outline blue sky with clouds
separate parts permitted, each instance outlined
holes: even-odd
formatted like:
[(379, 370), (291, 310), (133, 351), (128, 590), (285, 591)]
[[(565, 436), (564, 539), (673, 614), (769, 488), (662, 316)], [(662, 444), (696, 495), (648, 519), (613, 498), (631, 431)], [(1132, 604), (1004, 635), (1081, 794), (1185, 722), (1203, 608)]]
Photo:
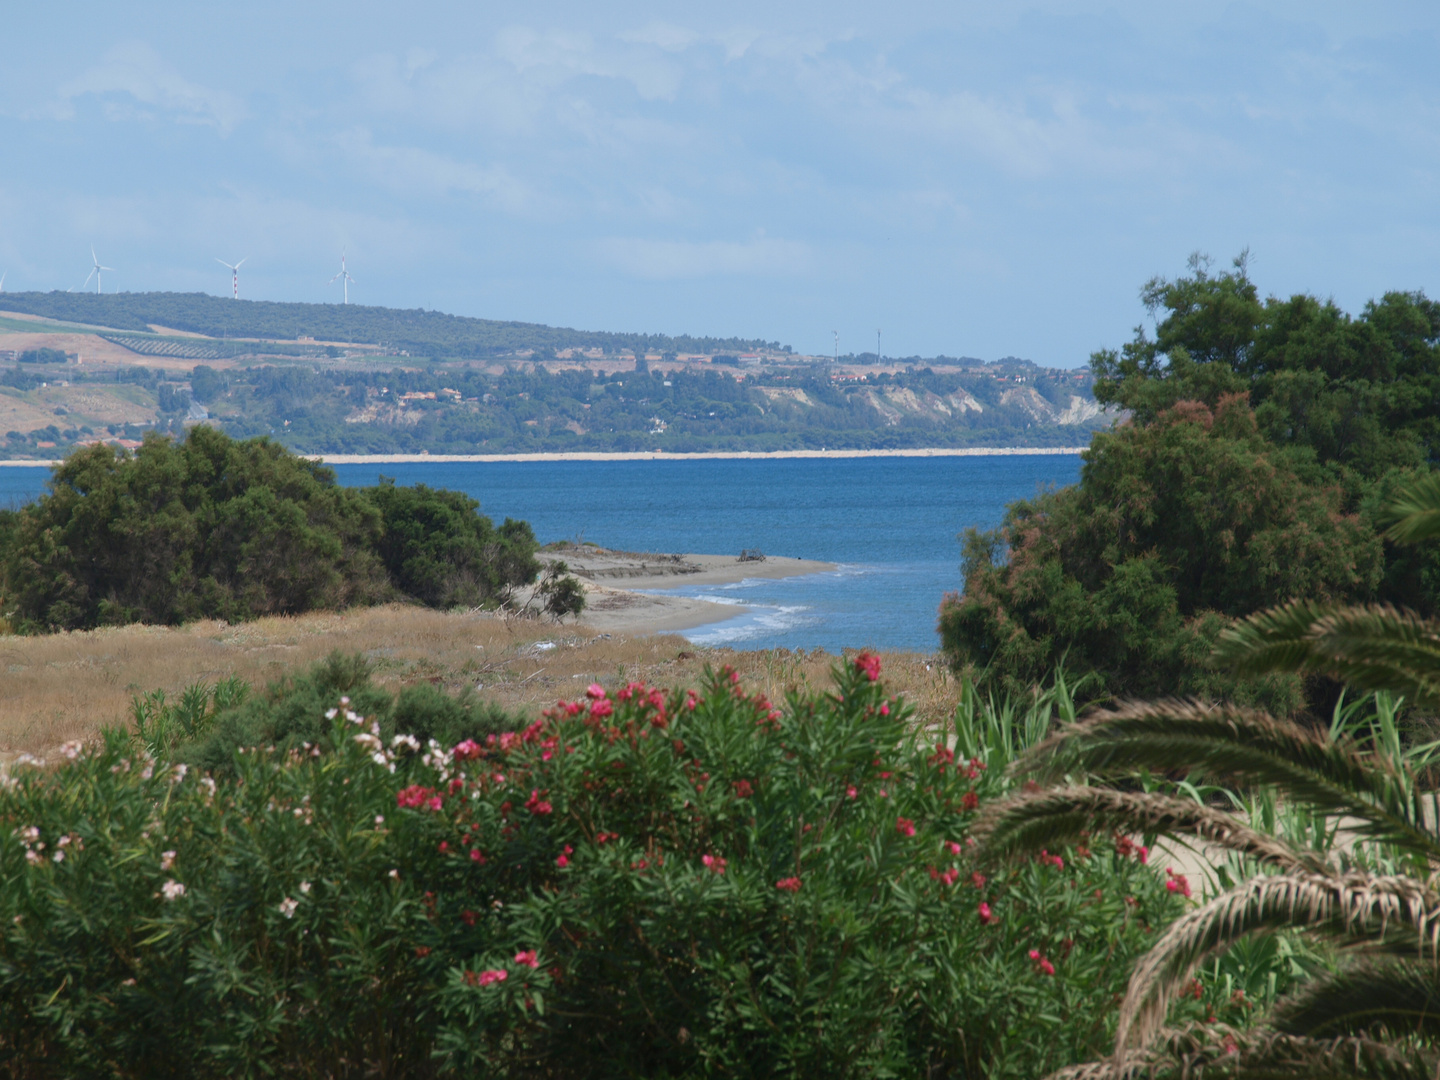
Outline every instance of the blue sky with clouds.
[(245, 0), (227, 4), (6, 4), (0, 72), (0, 266), (7, 290), (73, 288), (87, 275), (91, 244), (110, 267), (105, 288), (229, 291), (228, 272), (213, 260), (243, 258), (241, 295), (258, 299), (336, 301), (340, 287), (325, 284), (348, 251), (355, 301), (590, 328), (758, 336), (814, 352), (871, 350), (880, 327), (886, 355), (1018, 355), (1061, 366), (1079, 366), (1094, 347), (1119, 345), (1142, 316), (1137, 289), (1151, 274), (1177, 274), (1195, 249), (1225, 260), (1247, 246), (1262, 290), (1330, 295), (1351, 311), (1390, 288), (1436, 293), (1440, 234), (1440, 7), (1432, 3), (828, 3), (316, 3)]

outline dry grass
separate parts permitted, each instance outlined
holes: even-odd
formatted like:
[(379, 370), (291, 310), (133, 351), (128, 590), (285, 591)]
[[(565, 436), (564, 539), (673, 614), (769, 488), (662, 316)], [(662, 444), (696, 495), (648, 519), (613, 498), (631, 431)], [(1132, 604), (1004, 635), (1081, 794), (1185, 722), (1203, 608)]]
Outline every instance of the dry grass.
[[(696, 685), (706, 664), (735, 666), (747, 685), (779, 701), (787, 690), (828, 686), (833, 654), (776, 651), (744, 652), (696, 648), (678, 636), (607, 636), (583, 626), (560, 627), (533, 621), (505, 621), (488, 614), (457, 614), (394, 605), (353, 611), (267, 619), (235, 626), (208, 621), (179, 628), (131, 627), (37, 637), (0, 637), (0, 760), (21, 752), (41, 754), (67, 740), (92, 736), (103, 726), (127, 720), (133, 694), (158, 688), (174, 693), (193, 683), (237, 676), (258, 687), (292, 669), (307, 666), (335, 650), (365, 653), (375, 664), (377, 681), (392, 688), (427, 680), (453, 690), (479, 683), (485, 696), (532, 715), (558, 698), (576, 696), (591, 680), (606, 683), (636, 679), (666, 686)], [(884, 656), (886, 684), (907, 696), (926, 721), (936, 721), (954, 709), (954, 680), (933, 657), (897, 653)]]

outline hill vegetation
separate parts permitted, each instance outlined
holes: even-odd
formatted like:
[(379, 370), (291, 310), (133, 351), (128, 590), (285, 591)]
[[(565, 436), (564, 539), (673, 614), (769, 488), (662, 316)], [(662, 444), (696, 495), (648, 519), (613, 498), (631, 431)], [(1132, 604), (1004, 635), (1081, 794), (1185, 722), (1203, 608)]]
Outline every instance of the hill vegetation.
[(1188, 277), (1148, 282), (1141, 296), (1158, 323), (1153, 340), (1142, 330), (1122, 349), (1096, 352), (1091, 362), (1097, 400), (1130, 411), (1132, 424), (1093, 438), (1078, 485), (1011, 506), (1001, 530), (966, 534), (964, 594), (948, 598), (939, 619), (944, 645), (956, 666), (983, 671), (985, 681), (1011, 686), (1027, 685), (1062, 658), (1074, 668), (1097, 671), (1111, 694), (1193, 694), (1262, 701), (1283, 713), (1323, 702), (1327, 686), (1281, 673), (1257, 681), (1220, 673), (1207, 660), (1219, 632), (1237, 618), (1293, 598), (1400, 603), (1429, 616), (1440, 609), (1440, 554), (1433, 545), (1397, 550), (1379, 537), (1376, 515), (1397, 487), (1429, 471), (1440, 456), (1440, 305), (1417, 293), (1389, 293), (1354, 317), (1311, 296), (1261, 299), (1242, 258), (1228, 271), (1212, 275), (1205, 260), (1192, 260)]
[(598, 349), (611, 354), (637, 350), (662, 353), (750, 352), (762, 348), (787, 352), (778, 343), (746, 339), (580, 331), (519, 322), (470, 318), (421, 309), (403, 310), (364, 305), (287, 303), (228, 299), (200, 293), (97, 293), (53, 292), (4, 293), (4, 309), (69, 322), (145, 333), (153, 325), (221, 339), (238, 338), (285, 341), (306, 337), (321, 341), (371, 344), (415, 356), (475, 359), (533, 351), (550, 354), (567, 349)]
[(208, 427), (197, 427), (181, 442), (151, 434), (135, 454), (102, 445), (78, 451), (55, 469), (48, 495), (17, 511), (0, 512), (0, 592), (5, 616), (20, 630), (48, 631), (130, 623), (173, 624), (204, 617), (234, 621), (407, 598), (441, 608), (493, 604), (537, 575), (536, 541), (527, 523), (507, 520), (497, 528), (478, 512), (478, 503), (464, 495), (424, 487), (349, 489), (337, 485), (333, 472), (264, 438), (238, 442)]

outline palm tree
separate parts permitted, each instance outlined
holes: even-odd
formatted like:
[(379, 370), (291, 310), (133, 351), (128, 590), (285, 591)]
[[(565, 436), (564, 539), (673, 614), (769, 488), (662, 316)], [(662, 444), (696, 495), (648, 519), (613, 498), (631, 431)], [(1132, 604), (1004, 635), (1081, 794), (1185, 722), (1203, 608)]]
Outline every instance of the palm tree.
[[(1236, 855), (1249, 875), (1181, 916), (1137, 965), (1120, 1010), (1113, 1058), (1057, 1073), (1066, 1080), (1123, 1080), (1144, 1077), (1440, 1078), (1440, 837), (1436, 797), (1419, 779), (1437, 746), (1406, 747), (1392, 719), (1362, 733), (1340, 724), (1325, 734), (1245, 708), (1171, 701), (1124, 704), (1062, 729), (1027, 754), (1018, 767), (1054, 787), (1031, 789), (993, 807), (981, 824), (982, 850), (991, 858), (1075, 840), (1083, 831), (1116, 830), (1195, 841)], [(1440, 707), (1440, 623), (1382, 605), (1331, 607), (1300, 601), (1251, 617), (1225, 633), (1216, 657), (1252, 674), (1280, 671), (1326, 672), (1359, 689), (1402, 695), (1426, 709)], [(1215, 1025), (1165, 1029), (1168, 1005), (1200, 965), (1246, 937), (1295, 928), (1342, 946), (1354, 959), (1334, 973), (1313, 978), (1254, 1029), (1235, 1030)], [(1356, 844), (1315, 851), (1185, 796), (1104, 786), (1104, 781), (1178, 771), (1228, 785), (1264, 790), (1341, 826)], [(1394, 506), (1388, 537), (1409, 542), (1440, 535), (1440, 475), (1411, 486)]]

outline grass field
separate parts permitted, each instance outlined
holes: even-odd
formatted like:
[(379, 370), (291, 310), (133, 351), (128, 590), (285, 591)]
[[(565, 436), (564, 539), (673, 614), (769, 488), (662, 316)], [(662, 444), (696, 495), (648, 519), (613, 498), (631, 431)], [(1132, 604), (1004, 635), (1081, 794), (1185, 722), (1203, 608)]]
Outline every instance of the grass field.
[[(177, 628), (135, 626), (37, 637), (0, 636), (0, 761), (22, 752), (42, 754), (67, 740), (92, 736), (103, 726), (127, 720), (132, 695), (158, 688), (174, 693), (195, 682), (238, 676), (256, 687), (338, 650), (363, 653), (374, 662), (378, 682), (394, 687), (428, 681), (454, 692), (469, 684), (505, 706), (535, 715), (559, 698), (578, 696), (592, 680), (607, 683), (636, 679), (667, 686), (694, 686), (706, 665), (733, 664), (748, 685), (779, 701), (790, 688), (828, 686), (833, 654), (698, 649), (679, 637), (602, 635), (586, 627), (517, 620), (393, 605), (352, 611), (267, 619), (235, 626), (210, 621)], [(941, 664), (921, 654), (885, 654), (886, 684), (906, 694), (925, 720), (938, 720), (954, 709), (955, 682)]]

